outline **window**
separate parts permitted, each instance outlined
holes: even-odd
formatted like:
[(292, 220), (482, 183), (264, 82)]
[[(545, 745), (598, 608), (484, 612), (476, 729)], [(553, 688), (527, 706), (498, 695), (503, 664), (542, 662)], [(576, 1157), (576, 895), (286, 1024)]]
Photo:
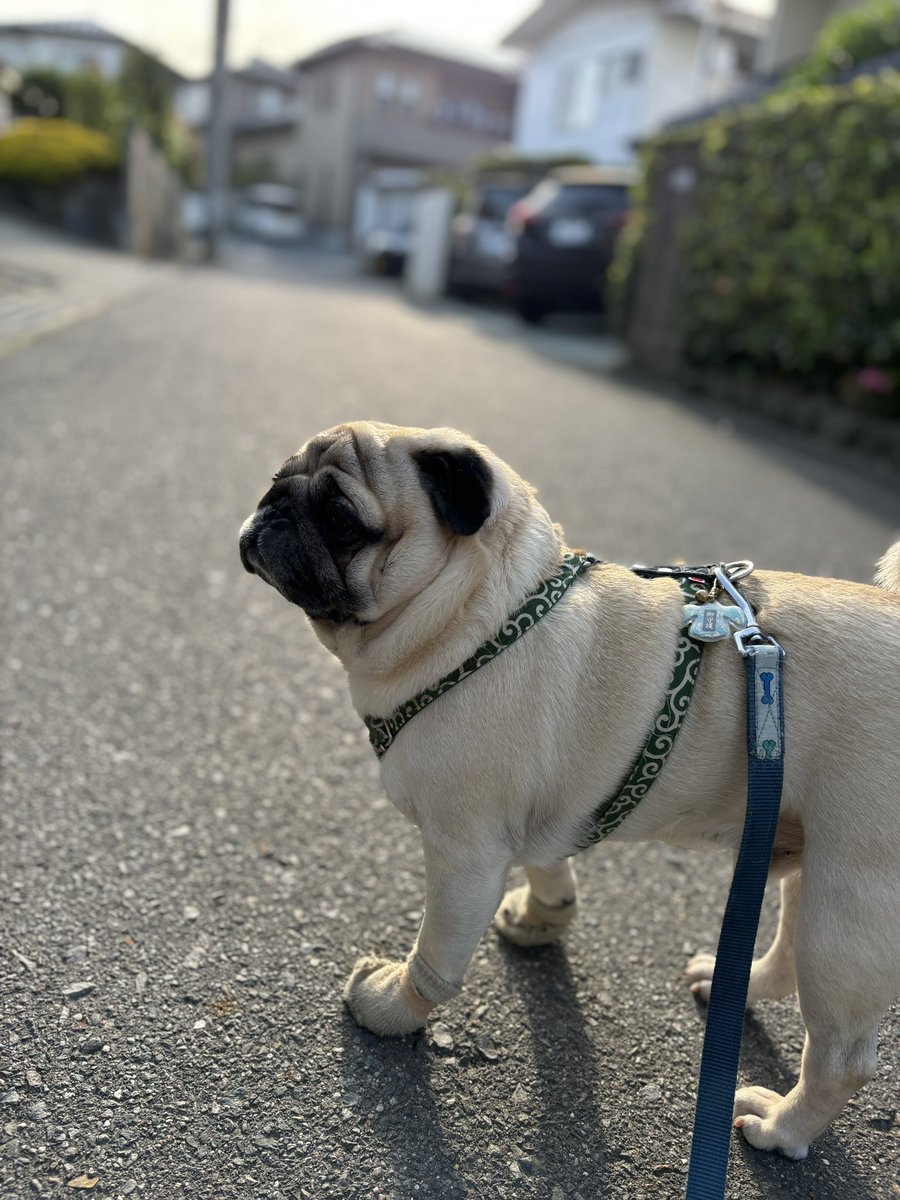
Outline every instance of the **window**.
[(399, 87), (399, 81), (395, 73), (390, 71), (382, 71), (375, 78), (375, 95), (380, 104), (390, 104), (396, 100)]
[(635, 51), (624, 55), (622, 60), (621, 79), (627, 85), (631, 85), (637, 83), (641, 77), (643, 66), (643, 55), (639, 52)]
[(400, 89), (400, 100), (403, 107), (410, 111), (415, 111), (419, 107), (422, 91), (419, 81), (411, 78), (403, 79)]
[(561, 83), (560, 126), (567, 130), (585, 130), (592, 127), (596, 115), (598, 95), (601, 77), (601, 62), (595, 57), (571, 65), (564, 72)]
[(256, 102), (256, 111), (258, 115), (271, 117), (276, 115), (281, 111), (283, 98), (281, 91), (275, 86), (264, 86), (257, 91)]

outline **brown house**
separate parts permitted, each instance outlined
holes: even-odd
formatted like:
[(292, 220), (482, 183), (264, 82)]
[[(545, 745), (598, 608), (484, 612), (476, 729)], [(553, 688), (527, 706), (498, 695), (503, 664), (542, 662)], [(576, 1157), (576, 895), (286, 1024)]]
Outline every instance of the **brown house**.
[(515, 75), (499, 67), (493, 56), (447, 54), (435, 45), (397, 33), (353, 38), (329, 46), (295, 64), (306, 110), (302, 149), (306, 217), (312, 229), (346, 236), (351, 228), (357, 190), (374, 171), (387, 167), (461, 167), (509, 141), (516, 90)]

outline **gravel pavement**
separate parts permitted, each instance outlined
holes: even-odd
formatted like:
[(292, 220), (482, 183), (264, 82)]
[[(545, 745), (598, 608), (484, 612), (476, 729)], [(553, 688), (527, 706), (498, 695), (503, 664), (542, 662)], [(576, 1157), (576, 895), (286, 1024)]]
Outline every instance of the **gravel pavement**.
[[(384, 799), (366, 737), (347, 700), (341, 673), (295, 611), (240, 568), (235, 534), (277, 466), (311, 432), (361, 415), (414, 424), (454, 423), (481, 437), (533, 482), (574, 543), (621, 562), (750, 557), (767, 566), (865, 578), (900, 525), (900, 484), (891, 476), (708, 406), (685, 407), (626, 380), (562, 364), (568, 333), (523, 334), (506, 315), (452, 306), (420, 311), (383, 283), (354, 282), (313, 259), (296, 279), (198, 268), (178, 273), (0, 361), (4, 648), (0, 833), (0, 1192), (3, 1200), (74, 1195), (213, 1198), (675, 1200), (683, 1191), (703, 1017), (681, 979), (686, 955), (714, 945), (730, 872), (727, 860), (661, 847), (599, 847), (581, 860), (582, 912), (564, 946), (523, 953), (485, 935), (461, 996), (436, 1014), (424, 1035), (385, 1042), (357, 1028), (339, 1003), (339, 987), (359, 952), (405, 955), (420, 920), (423, 874), (417, 834)], [(734, 1139), (730, 1197), (883, 1200), (900, 1195), (897, 1093), (900, 1033), (896, 1011), (884, 1024), (879, 1074), (800, 1164), (760, 1154)], [(762, 1004), (747, 1020), (742, 1079), (785, 1090), (798, 1071), (802, 1028), (794, 1000)]]

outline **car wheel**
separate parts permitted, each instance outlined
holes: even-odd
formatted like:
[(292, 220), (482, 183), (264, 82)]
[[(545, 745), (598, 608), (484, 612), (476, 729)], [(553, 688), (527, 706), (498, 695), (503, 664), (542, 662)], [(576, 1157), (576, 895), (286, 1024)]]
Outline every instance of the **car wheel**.
[(547, 314), (548, 310), (545, 304), (536, 299), (528, 297), (520, 297), (516, 303), (516, 312), (520, 319), (529, 325), (538, 325)]

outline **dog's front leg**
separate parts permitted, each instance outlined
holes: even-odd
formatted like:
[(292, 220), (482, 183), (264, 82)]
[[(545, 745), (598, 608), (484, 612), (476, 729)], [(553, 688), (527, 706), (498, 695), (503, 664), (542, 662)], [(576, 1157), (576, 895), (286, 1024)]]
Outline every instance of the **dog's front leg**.
[(480, 851), (472, 855), (425, 842), (426, 883), (425, 914), (415, 946), (405, 963), (368, 956), (358, 960), (344, 989), (344, 999), (357, 1022), (374, 1032), (386, 1036), (407, 1034), (423, 1026), (430, 1011), (438, 1004), (454, 997), (460, 991), (467, 966), (501, 899), (510, 862), (500, 853), (493, 855)]

